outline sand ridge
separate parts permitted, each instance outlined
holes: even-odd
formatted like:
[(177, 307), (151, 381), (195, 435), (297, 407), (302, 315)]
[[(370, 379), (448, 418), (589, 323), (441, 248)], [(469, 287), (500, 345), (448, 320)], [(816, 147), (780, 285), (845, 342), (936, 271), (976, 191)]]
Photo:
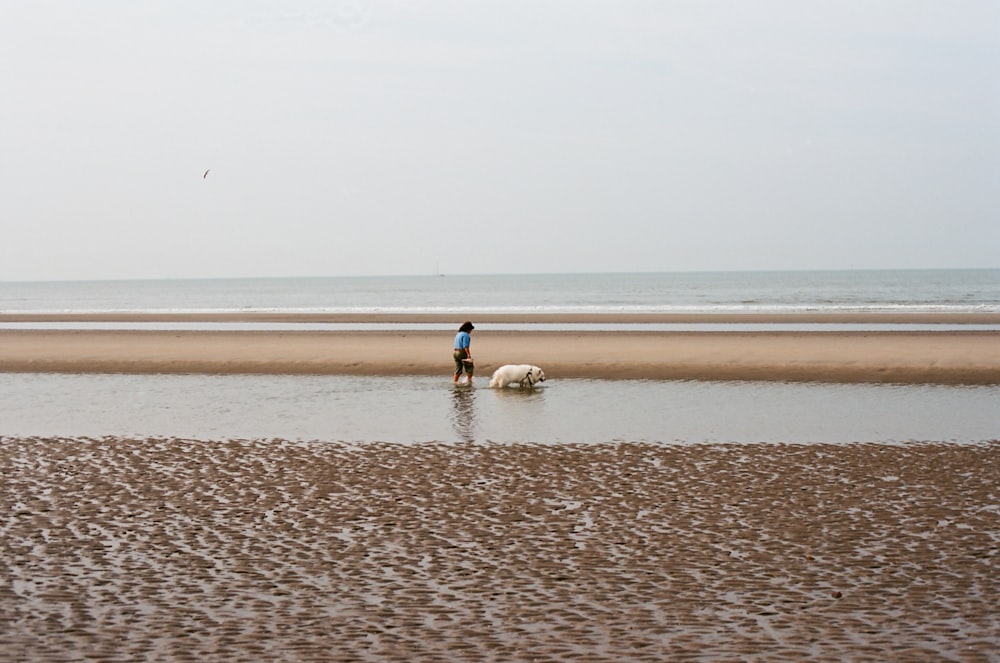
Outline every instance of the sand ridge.
[(0, 438), (0, 651), (0, 660), (239, 660), (314, 661), (397, 660), (589, 661), (732, 660), (996, 660), (1000, 649), (1000, 572), (1000, 445), (713, 445), (353, 444), (272, 440), (92, 439)]
[[(594, 332), (498, 331), (482, 329), (473, 333), (473, 351), (479, 375), (487, 375), (504, 363), (528, 363), (541, 366), (552, 378), (753, 380), (967, 384), (1000, 384), (1000, 333), (985, 331), (922, 332)], [(198, 373), (404, 375), (442, 375), (452, 371), (450, 332), (408, 331), (325, 332), (289, 331), (248, 331), (0, 330), (0, 372)]]

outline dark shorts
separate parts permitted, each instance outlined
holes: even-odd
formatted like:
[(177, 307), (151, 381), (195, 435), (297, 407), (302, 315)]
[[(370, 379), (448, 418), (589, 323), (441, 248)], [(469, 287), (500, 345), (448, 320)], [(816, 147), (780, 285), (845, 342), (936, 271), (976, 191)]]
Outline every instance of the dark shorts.
[(464, 371), (471, 375), (473, 374), (474, 369), (474, 365), (471, 359), (467, 359), (469, 353), (464, 349), (455, 349), (453, 353), (455, 364), (455, 374), (458, 375)]

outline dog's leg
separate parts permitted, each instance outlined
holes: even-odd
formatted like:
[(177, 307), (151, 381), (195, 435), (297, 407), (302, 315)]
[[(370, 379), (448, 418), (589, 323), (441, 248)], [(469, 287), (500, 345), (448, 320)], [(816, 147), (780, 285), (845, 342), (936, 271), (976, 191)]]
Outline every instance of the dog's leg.
[(531, 378), (533, 373), (529, 370), (525, 377), (521, 379), (520, 384), (521, 388), (524, 388), (526, 382), (528, 387), (533, 387), (533, 383)]

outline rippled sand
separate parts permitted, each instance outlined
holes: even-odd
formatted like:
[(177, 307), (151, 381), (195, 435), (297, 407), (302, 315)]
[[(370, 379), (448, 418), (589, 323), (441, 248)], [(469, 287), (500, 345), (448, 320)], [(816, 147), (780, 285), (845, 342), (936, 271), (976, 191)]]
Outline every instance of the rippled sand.
[(336, 444), (314, 442), (0, 438), (0, 659), (20, 661), (251, 660), (305, 661), (374, 660), (804, 660), (1000, 660), (1000, 445), (757, 445), (665, 446), (622, 444), (589, 446)]

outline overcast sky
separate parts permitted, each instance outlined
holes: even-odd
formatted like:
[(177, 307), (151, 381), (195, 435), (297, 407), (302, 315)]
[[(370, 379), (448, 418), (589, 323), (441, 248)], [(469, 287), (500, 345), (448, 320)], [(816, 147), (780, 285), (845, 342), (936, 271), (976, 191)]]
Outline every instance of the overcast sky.
[(535, 272), (1000, 267), (1000, 3), (995, 0), (468, 1), (394, 0), (0, 0), (0, 280)]

